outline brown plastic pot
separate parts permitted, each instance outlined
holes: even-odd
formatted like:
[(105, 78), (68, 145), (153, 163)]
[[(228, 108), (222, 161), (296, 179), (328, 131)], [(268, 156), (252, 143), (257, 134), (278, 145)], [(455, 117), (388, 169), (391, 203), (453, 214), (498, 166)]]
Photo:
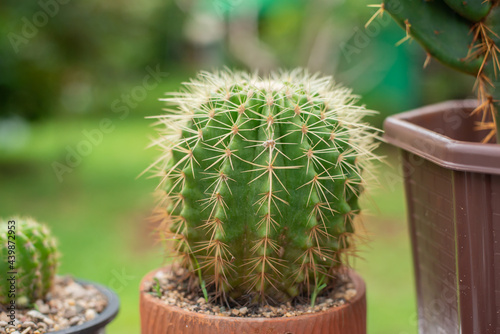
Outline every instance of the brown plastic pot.
[(500, 145), (492, 143), (484, 144), (479, 143), (486, 133), (473, 129), (480, 116), (470, 114), (477, 105), (475, 101), (450, 101), (389, 117), (385, 122), (385, 140), (401, 149), (409, 222), (417, 289), (419, 321), (419, 333), (475, 333), (500, 333)]
[(141, 334), (148, 334), (265, 334), (366, 334), (366, 307), (365, 284), (361, 277), (351, 270), (348, 271), (348, 276), (352, 279), (357, 290), (357, 294), (349, 303), (323, 312), (286, 318), (248, 318), (213, 316), (189, 311), (165, 303), (144, 290), (145, 282), (151, 282), (157, 270), (146, 275), (141, 283), (140, 294)]

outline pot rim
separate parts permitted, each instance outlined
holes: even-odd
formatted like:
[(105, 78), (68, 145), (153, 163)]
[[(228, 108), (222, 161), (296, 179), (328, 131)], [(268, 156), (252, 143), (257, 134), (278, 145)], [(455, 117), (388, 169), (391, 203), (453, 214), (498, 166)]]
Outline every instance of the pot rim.
[(103, 328), (111, 322), (118, 314), (120, 305), (119, 298), (116, 293), (109, 288), (103, 285), (93, 282), (85, 280), (76, 279), (76, 283), (77, 282), (83, 285), (92, 285), (104, 295), (106, 296), (108, 302), (106, 308), (93, 319), (89, 321), (87, 321), (80, 325), (72, 326), (62, 330), (54, 332), (51, 332), (51, 334), (92, 334), (96, 333), (99, 329)]
[(385, 133), (383, 137), (384, 141), (428, 160), (440, 166), (455, 170), (500, 175), (500, 145), (495, 144), (460, 141), (451, 138), (432, 130), (416, 124), (412, 120), (427, 116), (435, 116), (446, 112), (457, 113), (466, 110), (471, 111), (477, 107), (477, 100), (453, 100), (427, 106), (388, 117), (384, 123)]
[(145, 298), (145, 301), (149, 303), (153, 303), (163, 308), (171, 309), (173, 312), (180, 313), (185, 316), (198, 317), (202, 318), (207, 321), (246, 322), (246, 323), (265, 322), (299, 321), (321, 317), (326, 314), (334, 312), (340, 312), (351, 307), (360, 302), (365, 298), (366, 290), (365, 282), (359, 274), (351, 268), (345, 267), (344, 269), (346, 274), (350, 277), (354, 284), (357, 292), (356, 296), (344, 305), (333, 307), (323, 311), (312, 313), (308, 313), (291, 317), (276, 317), (272, 318), (260, 317), (234, 317), (211, 315), (186, 310), (175, 305), (170, 305), (165, 303), (159, 299), (146, 292), (143, 285), (152, 278), (157, 272), (171, 267), (171, 265), (165, 267), (156, 269), (145, 275), (140, 284), (140, 290), (141, 298)]

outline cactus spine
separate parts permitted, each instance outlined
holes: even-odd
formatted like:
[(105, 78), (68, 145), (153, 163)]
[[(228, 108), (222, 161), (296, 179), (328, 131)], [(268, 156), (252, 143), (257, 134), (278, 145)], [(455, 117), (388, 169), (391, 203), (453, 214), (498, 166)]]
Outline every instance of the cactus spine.
[[(44, 298), (52, 286), (58, 263), (58, 255), (55, 240), (46, 226), (42, 225), (31, 219), (27, 218), (16, 218), (9, 220), (15, 222), (15, 224), (10, 224), (5, 220), (0, 223), (0, 252), (1, 256), (0, 267), (0, 271), (4, 276), (13, 271), (17, 272), (15, 281), (16, 285), (15, 293), (17, 306), (22, 307), (39, 299)], [(3, 278), (0, 282), (0, 304), (8, 304), (13, 299), (9, 296), (10, 286), (10, 282)], [(15, 263), (9, 263), (8, 260), (14, 260), (7, 256), (15, 256)], [(9, 231), (15, 231), (15, 233), (9, 233)], [(15, 245), (15, 249), (13, 246), (12, 241)], [(12, 264), (14, 269), (10, 268)], [(15, 226), (14, 230), (11, 226)]]
[(476, 76), (477, 80), (474, 88), (480, 104), (474, 112), (483, 114), (482, 121), (477, 127), (478, 130), (489, 130), (489, 134), (484, 138), (483, 142), (488, 142), (497, 134), (497, 143), (500, 143), (500, 124), (498, 112), (500, 97), (500, 89), (496, 89), (499, 82), (498, 74), (500, 67), (499, 57), (500, 33), (500, 11), (497, 0), (472, 0), (468, 1), (458, 0), (430, 1), (422, 0), (383, 0), (383, 4), (370, 6), (379, 8), (368, 24), (377, 16), (387, 11), (394, 19), (400, 25), (406, 30), (406, 36), (402, 41), (413, 38), (421, 44), (427, 52), (425, 66), (432, 57), (457, 70)]
[(354, 230), (353, 219), (360, 214), (358, 199), (364, 184), (363, 171), (371, 172), (375, 132), (361, 119), (369, 112), (355, 103), (357, 99), (349, 90), (335, 85), (329, 77), (312, 76), (300, 69), (292, 72), (274, 73), (265, 79), (242, 72), (221, 71), (214, 74), (204, 72), (185, 86), (185, 91), (165, 99), (171, 106), (165, 115), (157, 116), (159, 137), (153, 144), (163, 153), (151, 167), (156, 169), (161, 195), (157, 214), (162, 223), (159, 230), (163, 237), (176, 243), (176, 251), (184, 260), (185, 266), (200, 274), (215, 297), (247, 298), (252, 301), (285, 301), (299, 295), (309, 297), (320, 281), (331, 282), (345, 255), (351, 250)]

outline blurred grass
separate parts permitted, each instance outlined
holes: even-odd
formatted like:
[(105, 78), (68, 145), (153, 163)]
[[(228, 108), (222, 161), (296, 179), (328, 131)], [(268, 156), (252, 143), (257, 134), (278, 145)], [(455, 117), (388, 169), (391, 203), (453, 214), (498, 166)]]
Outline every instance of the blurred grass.
[(386, 154), (388, 165), (380, 165), (378, 174), (380, 186), (375, 188), (367, 194), (362, 203), (366, 213), (364, 226), (367, 236), (367, 242), (360, 246), (360, 259), (353, 265), (365, 279), (367, 287), (368, 313), (368, 334), (408, 334), (417, 332), (417, 319), (412, 260), (406, 218), (404, 190), (400, 171), (395, 150), (383, 146), (380, 154)]
[[(151, 98), (173, 90), (198, 70), (224, 66), (253, 69), (253, 63), (235, 54), (245, 44), (231, 45), (231, 40), (241, 40), (229, 34), (254, 25), (258, 28), (247, 42), (258, 41), (279, 67), (290, 68), (301, 66), (331, 74), (363, 97), (361, 102), (382, 113), (370, 119), (371, 124), (380, 125), (388, 115), (420, 105), (471, 95), (472, 79), (433, 62), (422, 72), (425, 53), (416, 43), (405, 43), (397, 48), (393, 46), (405, 34), (388, 16), (373, 21), (370, 35), (363, 27), (375, 10), (362, 1), (302, 1), (292, 0), (213, 1), (209, 0), (182, 1), (160, 0), (106, 2), (91, 0), (62, 6), (59, 14), (50, 20), (29, 43), (17, 54), (7, 38), (0, 40), (0, 181), (0, 217), (16, 214), (29, 214), (50, 225), (59, 239), (63, 256), (61, 272), (107, 284), (117, 290), (123, 302), (119, 318), (110, 325), (109, 333), (139, 333), (138, 286), (141, 276), (163, 263), (163, 254), (153, 240), (144, 221), (152, 208), (152, 193), (156, 180), (135, 177), (151, 163), (156, 155), (153, 150), (145, 150), (151, 130), (143, 116), (157, 113), (163, 105)], [(381, 187), (365, 203), (372, 214), (366, 217), (366, 228), (370, 242), (361, 246), (361, 258), (354, 265), (367, 281), (369, 334), (399, 334), (416, 333), (416, 311), (411, 259), (404, 207), (404, 197), (394, 153), (388, 152), (393, 167), (381, 167)], [(111, 118), (113, 127), (72, 172), (64, 175), (60, 183), (51, 165), (56, 161), (63, 163), (70, 148), (74, 149), (86, 139), (82, 132), (97, 129), (102, 118)], [(157, 66), (170, 74), (136, 106), (129, 109), (130, 115), (123, 120), (110, 108), (113, 102), (132, 92), (148, 73), (147, 68)], [(41, 8), (39, 2), (0, 1), (0, 31), (22, 33), (24, 18), (31, 19)], [(6, 136), (10, 136), (10, 149), (2, 148)], [(28, 123), (24, 119), (40, 121)]]
[[(97, 128), (101, 119), (62, 118), (32, 124), (27, 144), (19, 150), (1, 153), (0, 161), (0, 215), (29, 214), (48, 224), (60, 241), (60, 247), (63, 255), (60, 273), (96, 281), (110, 286), (118, 292), (122, 304), (119, 316), (109, 327), (109, 333), (134, 334), (139, 333), (138, 285), (142, 275), (163, 264), (163, 255), (159, 246), (154, 244), (145, 220), (152, 207), (152, 191), (156, 181), (143, 177), (136, 179), (137, 175), (146, 168), (156, 155), (155, 150), (144, 150), (153, 131), (149, 126), (152, 121), (133, 116), (121, 121), (111, 113), (110, 117), (115, 127), (112, 132), (104, 135), (102, 142), (94, 148), (71, 173), (64, 174), (63, 182), (59, 182), (52, 168), (53, 161), (64, 162), (68, 146), (75, 148), (84, 138), (82, 131)], [(397, 171), (383, 166), (381, 178), (382, 187), (372, 194), (366, 205), (372, 213), (366, 219), (365, 225), (371, 241), (361, 247), (362, 260), (357, 260), (354, 265), (367, 281), (369, 334), (393, 333), (397, 334), (416, 333), (415, 318), (415, 303), (410, 252), (404, 212), (404, 201), (401, 181), (392, 186), (384, 176)], [(160, 110), (155, 104), (142, 106), (149, 110)]]

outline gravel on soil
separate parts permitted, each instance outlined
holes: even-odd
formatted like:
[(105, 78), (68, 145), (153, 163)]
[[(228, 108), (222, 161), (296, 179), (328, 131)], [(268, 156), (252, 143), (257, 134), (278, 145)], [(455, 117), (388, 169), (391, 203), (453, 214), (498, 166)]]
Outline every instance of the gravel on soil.
[(8, 323), (12, 320), (9, 317), (5, 306), (0, 305), (0, 334), (41, 334), (61, 330), (73, 326), (80, 325), (95, 318), (100, 313), (104, 310), (107, 305), (107, 299), (101, 292), (91, 285), (83, 285), (75, 281), (70, 277), (56, 277), (54, 287), (46, 296), (45, 300), (38, 300), (33, 304), (31, 309), (16, 309), (15, 315), (14, 326)]
[(345, 275), (340, 276), (335, 287), (324, 292), (318, 296), (314, 307), (311, 307), (310, 302), (302, 303), (295, 301), (273, 306), (271, 305), (239, 305), (233, 304), (231, 307), (211, 302), (207, 302), (200, 291), (190, 291), (187, 278), (190, 274), (183, 268), (174, 268), (170, 270), (161, 270), (156, 273), (152, 281), (145, 283), (145, 291), (155, 297), (160, 299), (167, 304), (172, 305), (191, 311), (209, 315), (214, 315), (230, 317), (249, 317), (253, 318), (262, 317), (268, 318), (279, 317), (290, 317), (324, 311), (333, 307), (337, 307), (343, 305), (353, 299), (357, 293), (353, 283)]

